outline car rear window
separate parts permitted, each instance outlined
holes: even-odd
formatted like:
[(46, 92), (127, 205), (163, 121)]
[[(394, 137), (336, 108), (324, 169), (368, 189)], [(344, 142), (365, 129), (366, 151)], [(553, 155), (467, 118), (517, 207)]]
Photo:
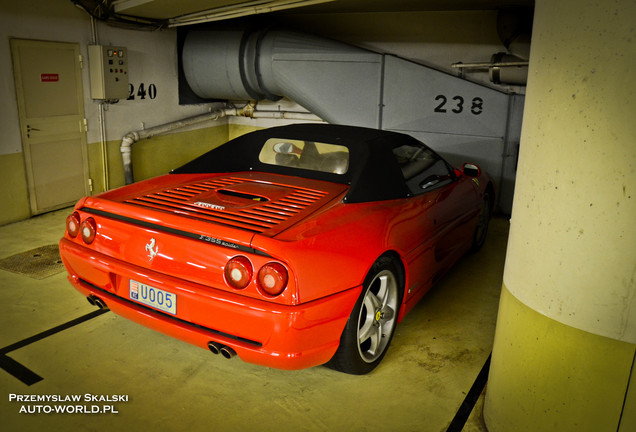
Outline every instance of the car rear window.
[(263, 146), (259, 155), (259, 160), (263, 163), (272, 165), (289, 167), (315, 171), (338, 174), (345, 174), (349, 166), (349, 151), (347, 147), (339, 145), (309, 141), (287, 139), (271, 138), (266, 141)]

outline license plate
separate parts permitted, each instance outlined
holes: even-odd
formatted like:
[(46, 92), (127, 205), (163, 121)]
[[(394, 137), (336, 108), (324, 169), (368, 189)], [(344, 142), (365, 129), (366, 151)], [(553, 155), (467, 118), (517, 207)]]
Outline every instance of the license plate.
[(170, 293), (148, 285), (132, 280), (129, 281), (129, 297), (133, 300), (171, 314), (176, 315), (177, 299), (176, 294)]

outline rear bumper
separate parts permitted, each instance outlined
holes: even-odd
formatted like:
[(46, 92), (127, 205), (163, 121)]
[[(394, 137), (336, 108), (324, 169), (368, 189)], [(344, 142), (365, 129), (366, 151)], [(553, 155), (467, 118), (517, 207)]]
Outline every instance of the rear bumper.
[[(77, 290), (86, 296), (97, 296), (115, 313), (145, 326), (206, 349), (210, 340), (233, 348), (241, 359), (247, 362), (280, 369), (302, 369), (322, 364), (328, 361), (337, 350), (342, 332), (351, 311), (361, 291), (361, 287), (356, 287), (334, 295), (304, 304), (293, 306), (280, 305), (247, 297), (179, 279), (126, 263), (96, 252), (64, 238), (60, 242), (60, 253), (68, 272), (68, 279)], [(171, 315), (136, 302), (129, 298), (129, 283), (131, 279), (177, 295), (177, 316)]]

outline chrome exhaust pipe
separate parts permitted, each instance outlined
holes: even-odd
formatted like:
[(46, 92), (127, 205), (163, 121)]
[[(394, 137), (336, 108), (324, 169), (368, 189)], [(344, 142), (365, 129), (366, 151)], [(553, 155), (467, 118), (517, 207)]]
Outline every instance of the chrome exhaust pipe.
[(236, 353), (232, 348), (225, 346), (223, 346), (220, 351), (224, 358), (229, 359), (233, 358), (236, 354)]
[(229, 359), (233, 358), (237, 353), (231, 348), (222, 344), (212, 341), (208, 341), (208, 347), (211, 352), (216, 355), (221, 354), (224, 358)]
[(221, 353), (221, 350), (223, 346), (221, 344), (211, 341), (209, 342), (208, 343), (208, 347), (211, 352), (215, 355), (217, 355)]
[(108, 309), (108, 307), (101, 299), (97, 298), (95, 300), (95, 305), (100, 309)]
[(87, 300), (90, 304), (99, 308), (100, 309), (108, 309), (108, 307), (104, 301), (97, 297), (93, 295), (88, 295)]

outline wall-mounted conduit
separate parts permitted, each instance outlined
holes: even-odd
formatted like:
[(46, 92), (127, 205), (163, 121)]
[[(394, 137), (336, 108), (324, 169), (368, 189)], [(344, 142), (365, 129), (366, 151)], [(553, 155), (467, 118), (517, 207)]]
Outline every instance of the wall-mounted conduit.
[(218, 109), (199, 115), (145, 129), (130, 132), (123, 137), (120, 147), (124, 170), (125, 184), (130, 184), (134, 182), (134, 178), (132, 164), (132, 146), (139, 140), (168, 133), (183, 128), (208, 122), (215, 121), (228, 116), (239, 116), (253, 118), (287, 119), (291, 120), (314, 121), (322, 121), (320, 118), (310, 113), (282, 111), (268, 111), (256, 110), (256, 102), (250, 102), (241, 108), (230, 106)]

